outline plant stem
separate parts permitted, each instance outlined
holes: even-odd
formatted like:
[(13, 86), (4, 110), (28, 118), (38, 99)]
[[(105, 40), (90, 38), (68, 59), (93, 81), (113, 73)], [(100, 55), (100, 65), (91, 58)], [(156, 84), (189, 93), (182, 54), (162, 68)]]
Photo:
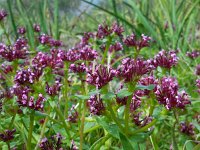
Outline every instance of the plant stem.
[[(116, 118), (115, 114), (109, 101), (108, 103), (108, 108), (110, 112), (110, 116), (112, 116), (109, 118), (112, 118), (121, 130), (123, 132), (124, 131), (123, 127), (119, 121), (118, 122), (118, 118)], [(108, 112), (107, 115), (109, 115)]]
[(14, 122), (16, 115), (16, 113), (15, 113), (12, 118), (11, 122), (9, 126), (9, 128), (11, 128)]
[(134, 135), (134, 134), (146, 131), (146, 130), (154, 125), (157, 121), (156, 119), (154, 120), (150, 123), (143, 127), (130, 133), (130, 135)]
[(42, 127), (41, 134), (40, 132), (40, 137), (37, 144), (35, 148), (35, 150), (37, 150), (39, 145), (40, 139), (42, 139), (44, 135), (44, 133), (46, 126), (47, 123), (49, 118), (50, 108), (51, 108), (49, 105), (48, 110), (48, 116), (46, 116), (44, 123)]
[(68, 82), (68, 71), (69, 65), (67, 61), (65, 64), (65, 69), (64, 76), (65, 74), (64, 81), (64, 93), (65, 105), (64, 116), (68, 117), (68, 88), (69, 90), (68, 85), (69, 87)]
[(125, 107), (125, 113), (124, 111), (125, 115), (125, 133), (128, 134), (129, 130), (129, 120), (130, 106), (132, 97), (131, 99), (130, 95), (127, 101), (127, 103)]
[(8, 147), (8, 150), (11, 150), (10, 145), (9, 141), (8, 143), (7, 141), (6, 143)]
[(83, 134), (84, 130), (84, 125), (85, 119), (85, 115), (86, 105), (84, 100), (83, 103), (84, 101), (82, 115), (81, 120), (80, 133), (80, 145), (79, 149), (82, 150), (83, 148), (83, 144), (84, 132)]
[(67, 134), (69, 138), (70, 140), (71, 138), (71, 134), (70, 136), (69, 128), (66, 123), (65, 120), (64, 116), (62, 114), (58, 108), (56, 107), (54, 107), (55, 110), (57, 114), (61, 120)]
[(28, 139), (27, 143), (28, 141), (27, 146), (27, 150), (31, 150), (31, 142), (33, 129), (34, 123), (34, 115), (35, 111), (33, 109), (30, 115), (30, 119), (29, 130), (28, 135)]
[[(82, 115), (81, 119), (80, 134), (80, 145), (79, 149), (82, 150), (83, 148), (84, 133), (84, 127), (85, 119), (86, 107), (86, 103), (83, 99), (82, 105), (83, 105)], [(82, 93), (86, 95), (87, 95), (87, 84), (85, 82), (81, 82), (82, 88)], [(86, 61), (86, 66), (88, 66), (87, 62)]]

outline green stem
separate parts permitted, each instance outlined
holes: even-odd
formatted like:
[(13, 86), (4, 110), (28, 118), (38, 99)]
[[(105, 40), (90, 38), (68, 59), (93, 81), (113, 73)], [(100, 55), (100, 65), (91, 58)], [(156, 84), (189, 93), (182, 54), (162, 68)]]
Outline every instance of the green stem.
[(112, 40), (112, 37), (110, 36), (109, 35), (108, 40), (106, 44), (106, 47), (104, 52), (102, 60), (102, 64), (104, 64), (107, 57), (107, 54)]
[(9, 126), (9, 128), (11, 128), (14, 122), (16, 115), (15, 113), (12, 118), (11, 122)]
[(125, 133), (128, 134), (129, 130), (129, 118), (130, 110), (130, 106), (132, 98), (131, 99), (130, 95), (127, 101), (127, 103), (125, 107)]
[(9, 141), (8, 143), (7, 141), (6, 143), (8, 147), (8, 150), (11, 150), (10, 145)]
[(173, 146), (174, 150), (178, 150), (178, 146), (176, 140), (175, 132), (176, 124), (179, 123), (178, 117), (176, 111), (177, 110), (173, 110), (174, 115), (175, 119), (175, 120), (172, 130), (172, 138)]
[(158, 150), (159, 148), (155, 140), (154, 134), (153, 133), (150, 137), (150, 140), (152, 144), (154, 150)]
[(112, 135), (108, 134), (107, 135), (103, 137), (98, 140), (91, 146), (89, 150), (95, 150), (100, 149), (100, 148), (111, 136)]
[(84, 104), (83, 108), (81, 120), (80, 133), (80, 145), (79, 149), (82, 150), (83, 149), (83, 145), (84, 133), (84, 126), (85, 118), (85, 114), (86, 106), (85, 101), (82, 102), (84, 102), (83, 106)]
[(35, 148), (35, 150), (37, 150), (39, 145), (40, 139), (42, 139), (44, 135), (45, 129), (49, 118), (50, 108), (51, 108), (49, 105), (48, 110), (48, 116), (46, 116), (44, 123), (42, 127), (41, 134), (40, 132), (40, 137)]
[(64, 116), (68, 117), (68, 106), (69, 108), (68, 103), (68, 88), (69, 90), (68, 85), (69, 87), (68, 82), (68, 71), (69, 65), (67, 61), (65, 64), (65, 70), (64, 75), (65, 73), (64, 82), (64, 93), (65, 105)]
[[(80, 134), (80, 145), (79, 149), (82, 150), (83, 148), (84, 133), (84, 127), (85, 119), (86, 107), (86, 103), (83, 99), (82, 105), (83, 105), (82, 115), (81, 119)], [(82, 88), (82, 93), (86, 95), (87, 95), (87, 84), (85, 82), (81, 82)], [(86, 66), (88, 66), (87, 63), (86, 61)]]
[[(110, 112), (110, 118), (112, 118), (118, 126), (123, 133), (124, 129), (120, 122), (119, 123), (118, 118), (116, 118), (115, 114), (110, 103), (108, 101), (108, 108)], [(109, 115), (108, 112), (107, 115)]]
[(11, 45), (11, 40), (10, 42), (9, 34), (7, 33), (3, 22), (0, 23), (1, 26), (4, 30), (4, 32), (8, 41), (8, 44)]
[(34, 117), (35, 111), (33, 110), (30, 115), (30, 119), (29, 130), (28, 135), (28, 139), (27, 143), (28, 141), (27, 146), (27, 150), (32, 150), (31, 147), (31, 143), (32, 135), (34, 124)]
[(71, 134), (70, 136), (69, 128), (66, 123), (65, 120), (65, 119), (60, 110), (56, 107), (54, 107), (55, 110), (57, 114), (61, 120), (67, 134), (69, 138), (70, 140), (71, 138)]
[(154, 120), (150, 123), (143, 127), (130, 133), (130, 135), (133, 135), (137, 133), (143, 132), (147, 130), (149, 130), (147, 129), (151, 127), (158, 121), (156, 119)]

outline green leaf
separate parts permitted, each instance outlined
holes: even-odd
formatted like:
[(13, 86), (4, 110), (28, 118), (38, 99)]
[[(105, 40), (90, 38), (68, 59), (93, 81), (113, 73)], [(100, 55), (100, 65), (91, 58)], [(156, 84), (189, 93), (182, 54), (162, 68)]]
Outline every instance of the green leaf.
[(109, 133), (114, 137), (118, 139), (119, 139), (119, 135), (118, 128), (116, 124), (111, 124), (106, 121), (105, 118), (101, 117), (102, 118), (98, 117), (96, 119), (97, 123), (101, 126)]
[(44, 117), (48, 116), (48, 115), (39, 111), (35, 111), (35, 116)]
[(109, 100), (116, 97), (115, 93), (111, 92), (109, 92), (103, 95), (102, 96), (103, 99), (105, 99)]
[(135, 149), (131, 143), (131, 142), (126, 136), (121, 133), (119, 133), (120, 139), (124, 150), (134, 150)]
[(77, 98), (81, 100), (87, 100), (91, 97), (87, 95), (75, 95), (71, 97)]
[(156, 87), (155, 86), (154, 84), (151, 84), (147, 86), (142, 85), (138, 85), (137, 84), (136, 89), (143, 90), (152, 90)]
[(121, 98), (132, 95), (132, 92), (129, 92), (128, 89), (122, 89), (117, 93), (117, 97)]

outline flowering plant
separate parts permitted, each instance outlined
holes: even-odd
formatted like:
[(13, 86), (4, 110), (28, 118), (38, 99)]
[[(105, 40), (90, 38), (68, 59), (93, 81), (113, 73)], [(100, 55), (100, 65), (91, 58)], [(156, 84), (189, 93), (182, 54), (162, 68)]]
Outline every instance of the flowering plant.
[[(49, 35), (43, 34), (38, 24), (33, 24), (34, 35), (36, 39), (34, 50), (30, 49), (29, 40), (26, 35), (26, 28), (21, 27), (17, 30), (20, 36), (13, 44), (8, 38), (6, 42), (0, 44), (0, 56), (3, 61), (0, 71), (1, 91), (1, 98), (0, 102), (1, 118), (5, 118), (0, 124), (0, 140), (7, 145), (8, 149), (40, 149), (44, 150), (79, 149), (110, 149), (113, 147), (127, 149), (139, 149), (145, 146), (157, 149), (162, 146), (156, 136), (163, 132), (173, 140), (168, 142), (174, 150), (182, 146), (177, 144), (178, 139), (175, 134), (180, 134), (193, 139), (198, 139), (196, 128), (185, 116), (191, 105), (191, 101), (188, 91), (180, 86), (174, 70), (179, 66), (179, 51), (175, 50), (161, 50), (153, 57), (148, 57), (142, 54), (143, 51), (151, 51), (152, 38), (143, 34), (138, 37), (133, 33), (128, 36), (124, 36), (124, 28), (115, 22), (110, 26), (104, 23), (98, 27), (96, 32), (84, 34), (79, 43), (69, 50), (66, 50), (61, 41), (56, 39)], [(1, 11), (0, 16), (1, 23), (8, 13)], [(196, 82), (197, 88), (194, 92), (199, 92), (200, 86), (199, 78)], [(197, 53), (191, 54), (186, 54), (193, 59), (196, 57)], [(195, 70), (197, 77), (199, 74), (199, 64)], [(199, 116), (195, 123), (198, 128), (198, 122)], [(167, 131), (162, 127), (167, 127)], [(172, 133), (167, 132), (172, 129)], [(169, 123), (162, 123), (170, 121)]]

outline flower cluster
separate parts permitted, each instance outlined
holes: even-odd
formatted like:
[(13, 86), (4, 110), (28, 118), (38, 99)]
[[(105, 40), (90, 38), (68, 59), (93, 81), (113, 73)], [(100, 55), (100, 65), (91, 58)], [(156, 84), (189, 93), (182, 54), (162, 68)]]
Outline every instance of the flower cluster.
[(126, 46), (130, 47), (134, 47), (137, 49), (135, 50), (140, 50), (145, 47), (148, 47), (151, 40), (151, 37), (146, 36), (143, 34), (141, 35), (141, 39), (139, 40), (137, 40), (135, 34), (131, 34), (131, 35), (126, 37), (123, 41)]
[(86, 81), (90, 84), (94, 85), (99, 89), (101, 88), (113, 79), (113, 77), (117, 75), (117, 71), (111, 68), (107, 68), (107, 67), (101, 65), (97, 65), (97, 67), (96, 65), (93, 71), (92, 68), (91, 68), (87, 70), (87, 76)]
[(155, 67), (159, 67), (158, 66), (165, 68), (170, 69), (177, 64), (178, 60), (178, 58), (175, 51), (170, 51), (168, 52), (164, 50), (163, 50), (159, 52), (154, 58), (153, 62), (152, 62)]
[(33, 28), (35, 32), (40, 32), (41, 28), (40, 30), (40, 25), (36, 24), (35, 25), (34, 23)]
[(28, 84), (26, 83), (30, 84), (33, 84), (34, 82), (35, 81), (39, 79), (40, 75), (40, 74), (35, 73), (33, 69), (29, 68), (25, 69), (26, 68), (22, 69), (21, 69), (17, 71), (14, 81), (16, 82), (14, 83), (21, 84)]
[(2, 141), (6, 142), (10, 141), (14, 138), (14, 134), (16, 131), (16, 129), (12, 129), (14, 130), (6, 130), (2, 133), (0, 133), (0, 141)]
[(78, 112), (76, 110), (74, 104), (71, 108), (70, 112), (68, 116), (68, 119), (67, 120), (72, 123), (76, 123), (78, 120)]
[(136, 60), (128, 58), (126, 58), (122, 60), (122, 64), (118, 67), (118, 72), (119, 72), (118, 76), (123, 78), (125, 82), (131, 82), (137, 80), (137, 78), (145, 74), (146, 74), (152, 70), (152, 65), (148, 62), (150, 61), (145, 61), (141, 59), (136, 59)]
[(161, 83), (157, 85), (155, 93), (157, 99), (160, 104), (162, 104), (169, 110), (175, 107), (179, 108), (183, 108), (186, 106), (184, 105), (190, 104), (189, 98), (187, 93), (185, 91), (179, 92), (178, 91), (178, 84), (176, 79), (171, 77), (163, 77), (160, 82)]
[(189, 123), (183, 122), (180, 124), (180, 130), (181, 132), (186, 134), (189, 135), (194, 135), (194, 128), (195, 128), (193, 124), (191, 123), (187, 124)]
[(71, 64), (69, 68), (72, 72), (77, 73), (82, 73), (86, 71), (86, 67), (84, 63), (80, 63), (82, 64)]
[(124, 31), (123, 27), (118, 25), (117, 23), (113, 23), (113, 24), (110, 28), (109, 26), (105, 24), (101, 25), (98, 26), (98, 30), (96, 36), (96, 37), (101, 39), (112, 34), (113, 33), (117, 34), (118, 36), (122, 36), (122, 32), (124, 32)]
[(63, 52), (62, 50), (52, 49), (50, 54), (46, 53), (38, 52), (38, 54), (33, 58), (32, 63), (33, 66), (40, 70), (48, 66), (49, 67), (53, 69), (59, 69), (64, 67), (63, 59), (61, 58), (63, 58), (62, 54), (63, 56)]
[(0, 22), (2, 20), (8, 15), (6, 11), (2, 9), (1, 11), (0, 9)]
[(198, 90), (197, 90), (200, 95), (200, 79), (197, 79), (196, 81), (196, 85), (198, 88)]
[(191, 52), (187, 52), (187, 54), (186, 54), (189, 58), (194, 59), (200, 56), (200, 51), (195, 50)]
[(121, 43), (119, 42), (117, 42), (112, 45), (110, 45), (109, 50), (109, 51), (111, 54), (114, 50), (115, 52), (118, 51), (123, 50), (123, 47)]
[(13, 46), (6, 46), (6, 45), (1, 43), (0, 46), (0, 56), (7, 60), (7, 61), (11, 61), (10, 62), (17, 59), (25, 59), (27, 55), (27, 40), (23, 38), (18, 39), (16, 42), (15, 42)]
[(18, 29), (18, 33), (23, 35), (24, 33), (25, 35), (26, 31), (25, 27), (19, 27)]
[(140, 118), (142, 114), (141, 111), (140, 113), (134, 114), (133, 115), (133, 121), (135, 124), (136, 125), (142, 127), (148, 124), (152, 121), (152, 117), (146, 116), (141, 120), (140, 119)]
[(30, 109), (38, 110), (36, 111), (42, 111), (44, 106), (43, 105), (43, 104), (45, 100), (45, 99), (42, 94), (38, 94), (40, 95), (38, 97), (36, 101), (35, 98), (32, 96), (29, 98), (27, 94), (28, 93), (24, 93), (27, 91), (23, 91), (22, 94), (23, 95), (18, 95), (18, 99), (17, 101), (19, 106), (31, 108)]
[(57, 134), (53, 136), (49, 139), (46, 138), (46, 137), (41, 140), (39, 146), (41, 150), (53, 150), (51, 149), (59, 150), (63, 149), (62, 144), (63, 146), (62, 140), (63, 138), (60, 133), (57, 133)]
[[(156, 79), (152, 76), (147, 76), (142, 78), (141, 78), (138, 83), (139, 83), (139, 85), (147, 86), (152, 85), (153, 85), (155, 86), (154, 89), (153, 89), (155, 92), (156, 88), (155, 84), (156, 86), (158, 84), (158, 80)], [(150, 91), (150, 90), (145, 89), (144, 92), (145, 95), (149, 95)]]
[(101, 98), (100, 100), (100, 95), (92, 95), (88, 101), (87, 100), (87, 104), (90, 110), (90, 113), (94, 115), (100, 115), (104, 112), (105, 108), (104, 104), (103, 103)]
[(200, 65), (199, 63), (196, 67), (196, 72), (195, 70), (196, 75), (199, 75), (200, 77)]
[(57, 95), (60, 90), (62, 85), (60, 80), (56, 80), (54, 85), (50, 86), (49, 85), (46, 81), (46, 93), (51, 96), (53, 96)]
[(6, 74), (7, 74), (13, 71), (13, 67), (10, 65), (2, 64), (1, 67), (2, 71)]
[(138, 90), (134, 92), (130, 106), (130, 110), (133, 111), (134, 111), (138, 108), (140, 107), (141, 103), (141, 97), (143, 97), (145, 95), (143, 90)]

